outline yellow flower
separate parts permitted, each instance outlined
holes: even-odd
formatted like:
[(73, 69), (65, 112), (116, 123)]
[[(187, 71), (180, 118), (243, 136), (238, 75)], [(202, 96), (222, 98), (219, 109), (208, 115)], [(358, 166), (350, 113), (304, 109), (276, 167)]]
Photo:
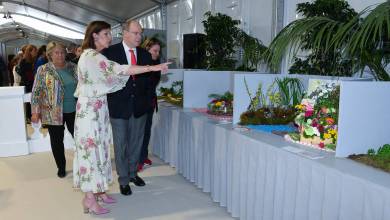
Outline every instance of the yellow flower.
[(327, 133), (324, 134), (324, 139), (330, 139), (331, 138), (331, 134)]
[(305, 107), (303, 106), (305, 105), (299, 104), (295, 106), (296, 109), (301, 110)]
[(337, 135), (337, 131), (334, 129), (330, 129), (329, 128), (328, 133), (332, 135)]
[(215, 106), (218, 107), (222, 106), (222, 102), (219, 101), (215, 103)]

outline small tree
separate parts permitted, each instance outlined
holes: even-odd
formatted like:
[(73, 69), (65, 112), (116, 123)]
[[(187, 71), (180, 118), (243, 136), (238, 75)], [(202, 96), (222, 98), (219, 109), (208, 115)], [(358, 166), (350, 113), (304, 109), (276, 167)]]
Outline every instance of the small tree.
[(207, 68), (211, 70), (232, 70), (235, 68), (236, 60), (234, 59), (235, 51), (236, 40), (239, 32), (239, 30), (236, 26), (240, 24), (240, 21), (234, 20), (230, 17), (226, 15), (219, 13), (212, 15), (210, 11), (205, 13), (206, 19), (201, 23), (203, 23), (206, 35), (205, 39), (206, 59)]

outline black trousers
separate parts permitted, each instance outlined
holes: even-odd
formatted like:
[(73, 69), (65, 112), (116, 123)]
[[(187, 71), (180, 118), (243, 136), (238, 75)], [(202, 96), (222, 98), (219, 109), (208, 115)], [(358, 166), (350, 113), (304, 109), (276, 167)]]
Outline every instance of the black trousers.
[(74, 134), (74, 128), (75, 116), (75, 112), (71, 113), (64, 113), (63, 116), (63, 124), (61, 125), (47, 125), (48, 130), (50, 137), (51, 147), (54, 158), (58, 169), (61, 170), (65, 170), (66, 166), (66, 162), (64, 148), (64, 133), (65, 127), (64, 125), (66, 124), (68, 130), (71, 134), (73, 138)]
[(142, 164), (143, 164), (144, 160), (148, 157), (148, 147), (151, 135), (151, 130), (153, 118), (154, 111), (152, 111), (147, 113), (147, 117), (145, 126), (144, 137), (141, 151), (140, 156), (139, 163)]

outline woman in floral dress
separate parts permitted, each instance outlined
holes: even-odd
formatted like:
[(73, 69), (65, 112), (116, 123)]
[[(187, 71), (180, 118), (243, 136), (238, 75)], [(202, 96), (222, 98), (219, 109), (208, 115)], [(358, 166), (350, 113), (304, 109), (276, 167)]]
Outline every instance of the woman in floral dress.
[(78, 64), (78, 83), (75, 95), (78, 99), (76, 107), (75, 134), (75, 140), (76, 146), (73, 169), (74, 175), (74, 186), (81, 189), (85, 194), (82, 204), (86, 213), (91, 212), (97, 214), (109, 213), (109, 210), (99, 205), (96, 200), (101, 200), (105, 203), (116, 203), (115, 199), (106, 194), (109, 185), (112, 181), (112, 170), (110, 158), (110, 147), (112, 144), (112, 136), (107, 103), (106, 94), (122, 89), (125, 85), (130, 75), (138, 74), (153, 71), (166, 71), (168, 63), (152, 66), (138, 66), (120, 65), (107, 59), (99, 52), (109, 46), (112, 40), (110, 25), (103, 21), (94, 21), (88, 25), (82, 47), (84, 51), (80, 57)]

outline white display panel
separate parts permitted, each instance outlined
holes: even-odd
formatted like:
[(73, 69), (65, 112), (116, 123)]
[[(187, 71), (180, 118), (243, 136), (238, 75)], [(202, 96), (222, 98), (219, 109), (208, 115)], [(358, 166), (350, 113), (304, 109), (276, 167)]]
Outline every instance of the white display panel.
[(367, 150), (371, 148), (376, 149), (382, 145), (390, 143), (390, 116), (389, 112), (390, 106), (390, 101), (389, 97), (390, 91), (390, 82), (342, 82), (340, 89), (339, 119), (338, 122), (338, 136), (336, 152), (336, 156), (341, 157), (345, 157), (351, 154), (367, 153)]
[(205, 108), (210, 101), (209, 94), (222, 94), (228, 91), (233, 92), (233, 83), (232, 76), (233, 78), (233, 73), (229, 71), (184, 71), (183, 96), (184, 100), (183, 105), (184, 108)]

